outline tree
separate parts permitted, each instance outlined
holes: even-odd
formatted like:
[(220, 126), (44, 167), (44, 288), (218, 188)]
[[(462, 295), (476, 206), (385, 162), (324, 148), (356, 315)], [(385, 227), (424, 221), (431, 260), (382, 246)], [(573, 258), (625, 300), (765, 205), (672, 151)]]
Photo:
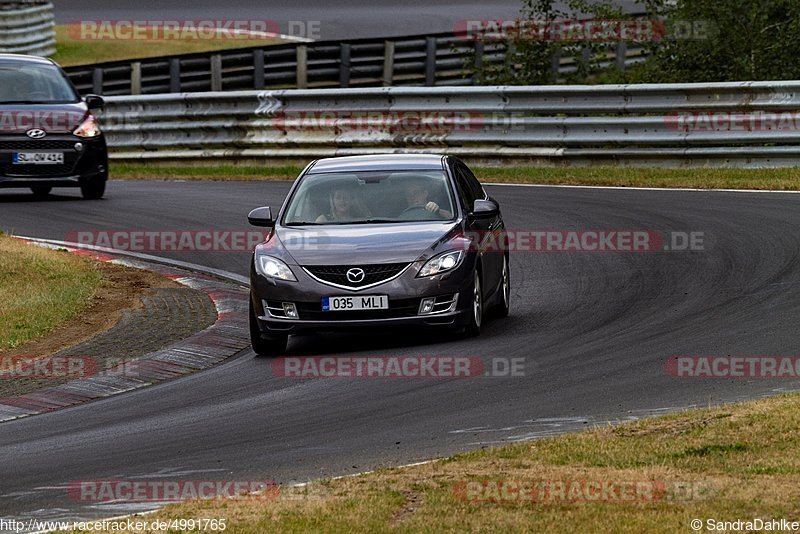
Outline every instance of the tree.
[[(559, 77), (567, 83), (625, 83), (648, 82), (656, 83), (800, 79), (800, 0), (638, 0), (645, 14), (638, 17), (643, 21), (654, 21), (661, 27), (649, 38), (639, 39), (635, 44), (644, 48), (647, 57), (645, 61), (622, 71), (609, 64), (608, 57), (613, 55), (618, 42), (602, 40), (537, 39), (522, 31), (502, 43), (505, 59), (504, 63), (483, 68), (475, 74), (481, 83), (516, 84), (547, 84), (556, 82), (552, 67), (554, 58), (573, 58), (574, 72)], [(625, 13), (610, 0), (595, 3), (590, 0), (568, 0), (566, 10), (555, 9), (550, 0), (524, 0), (519, 21), (550, 21), (559, 19), (630, 20), (632, 15)]]

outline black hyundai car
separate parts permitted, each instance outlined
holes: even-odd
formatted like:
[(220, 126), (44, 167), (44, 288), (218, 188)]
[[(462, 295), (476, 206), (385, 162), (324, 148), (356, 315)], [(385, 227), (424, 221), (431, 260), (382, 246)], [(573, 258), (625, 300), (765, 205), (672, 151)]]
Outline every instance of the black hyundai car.
[(55, 187), (79, 187), (85, 199), (99, 199), (103, 196), (108, 175), (108, 160), (106, 142), (93, 112), (103, 107), (103, 98), (92, 94), (82, 100), (60, 66), (48, 59), (31, 56), (0, 54), (0, 188), (30, 188), (38, 197), (45, 197)]
[(504, 317), (509, 313), (510, 284), (508, 251), (499, 204), (488, 196), (469, 168), (457, 158), (437, 155), (376, 155), (323, 159), (310, 163), (293, 185), (282, 207), (274, 217), (270, 207), (256, 208), (248, 216), (251, 225), (271, 228), (266, 241), (256, 247), (251, 268), (250, 327), (252, 346), (258, 354), (275, 355), (286, 349), (288, 335), (306, 332), (402, 325), (447, 328), (477, 336), (488, 311)]

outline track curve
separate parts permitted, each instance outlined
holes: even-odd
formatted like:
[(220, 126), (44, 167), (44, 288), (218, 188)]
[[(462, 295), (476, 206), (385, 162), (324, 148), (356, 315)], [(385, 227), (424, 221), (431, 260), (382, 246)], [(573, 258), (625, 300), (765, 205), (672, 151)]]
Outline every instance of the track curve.
[[(69, 500), (63, 488), (73, 480), (162, 476), (181, 478), (273, 479), (284, 484), (417, 461), (478, 447), (551, 434), (609, 420), (621, 420), (683, 407), (744, 399), (796, 388), (799, 381), (777, 380), (675, 379), (665, 373), (664, 362), (675, 355), (795, 355), (800, 305), (800, 196), (790, 194), (663, 191), (487, 186), (501, 203), (508, 228), (515, 230), (628, 229), (704, 232), (705, 251), (638, 253), (517, 253), (512, 256), (512, 314), (507, 320), (489, 322), (481, 338), (461, 341), (420, 334), (416, 339), (366, 335), (296, 338), (289, 344), (291, 355), (461, 355), (526, 359), (525, 376), (460, 380), (293, 380), (273, 376), (269, 361), (247, 353), (214, 369), (107, 400), (0, 425), (0, 485), (0, 517), (66, 517), (120, 515), (131, 507), (83, 506)], [(110, 182), (107, 200), (86, 203), (68, 191), (42, 203), (23, 193), (0, 192), (0, 230), (49, 239), (63, 239), (71, 232), (93, 229), (163, 230), (246, 229), (246, 213), (258, 205), (280, 205), (289, 183), (151, 182)], [(168, 253), (166, 256), (247, 275), (249, 253)]]

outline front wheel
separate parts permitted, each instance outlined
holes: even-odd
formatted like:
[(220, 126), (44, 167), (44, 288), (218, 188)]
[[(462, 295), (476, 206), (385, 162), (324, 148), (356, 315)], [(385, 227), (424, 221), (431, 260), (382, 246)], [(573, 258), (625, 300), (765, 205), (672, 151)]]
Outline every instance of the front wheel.
[(251, 301), (249, 305), (249, 326), (251, 345), (255, 353), (262, 356), (277, 356), (285, 352), (288, 342), (288, 335), (271, 336), (267, 339), (263, 338), (259, 327), (253, 306)]
[(80, 187), (83, 198), (89, 200), (94, 200), (101, 199), (104, 195), (106, 184), (105, 180), (100, 181), (93, 181), (83, 184), (82, 183)]
[(496, 311), (497, 317), (503, 318), (508, 316), (510, 311), (510, 271), (508, 261), (508, 257), (504, 255), (503, 262), (501, 288), (501, 298), (500, 302), (497, 306)]
[(483, 299), (481, 281), (480, 275), (478, 271), (475, 271), (471, 299), (471, 309), (470, 318), (464, 332), (467, 337), (479, 336), (481, 330), (481, 326), (483, 319)]

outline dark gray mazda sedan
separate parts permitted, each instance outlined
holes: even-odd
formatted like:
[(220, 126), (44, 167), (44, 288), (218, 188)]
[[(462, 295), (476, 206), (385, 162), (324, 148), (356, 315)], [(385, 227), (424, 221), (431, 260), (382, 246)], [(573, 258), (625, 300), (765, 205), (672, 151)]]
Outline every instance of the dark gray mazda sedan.
[(488, 196), (469, 168), (455, 157), (436, 155), (376, 155), (323, 159), (310, 163), (293, 185), (276, 217), (269, 206), (255, 209), (248, 216), (250, 224), (271, 229), (265, 242), (256, 247), (251, 268), (250, 328), (253, 350), (262, 355), (277, 355), (286, 349), (288, 335), (318, 331), (404, 325), (447, 328), (476, 336), (489, 310), (502, 317), (509, 313), (510, 284), (508, 250), (499, 204)]

